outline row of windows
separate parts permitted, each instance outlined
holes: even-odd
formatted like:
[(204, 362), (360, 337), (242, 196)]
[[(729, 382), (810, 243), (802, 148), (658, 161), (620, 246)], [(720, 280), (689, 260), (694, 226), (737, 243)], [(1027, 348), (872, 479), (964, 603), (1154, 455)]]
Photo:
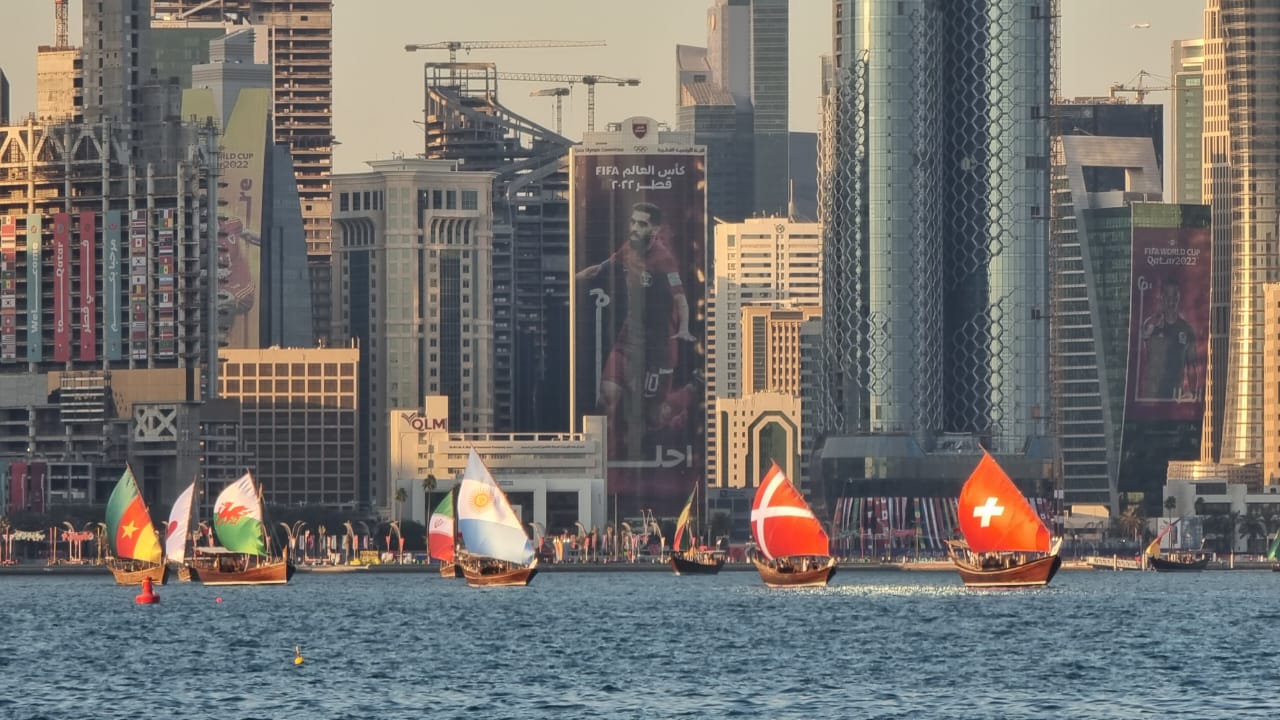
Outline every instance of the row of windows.
[(286, 376), (339, 377), (355, 377), (355, 363), (245, 363), (245, 364), (230, 362), (225, 365), (224, 376), (232, 377), (255, 374), (260, 377)]

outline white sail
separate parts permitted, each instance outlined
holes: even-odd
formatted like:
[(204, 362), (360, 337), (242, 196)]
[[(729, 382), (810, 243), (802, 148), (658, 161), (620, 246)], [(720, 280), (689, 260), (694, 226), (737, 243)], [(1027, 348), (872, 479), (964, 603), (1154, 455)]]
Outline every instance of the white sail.
[(174, 504), (167, 524), (165, 538), (165, 554), (170, 562), (182, 563), (185, 559), (185, 550), (195, 486), (194, 482), (179, 495)]
[(507, 498), (476, 453), (472, 450), (460, 484), (457, 508), (457, 520), (460, 534), (467, 549), (471, 554), (504, 560), (512, 563), (526, 565), (533, 560), (532, 545), (520, 519), (516, 515)]

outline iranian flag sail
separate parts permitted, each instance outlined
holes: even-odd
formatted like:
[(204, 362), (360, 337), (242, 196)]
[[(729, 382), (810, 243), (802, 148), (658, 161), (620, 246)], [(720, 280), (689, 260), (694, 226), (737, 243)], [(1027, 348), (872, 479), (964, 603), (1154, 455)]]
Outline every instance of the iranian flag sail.
[(194, 481), (179, 496), (173, 505), (166, 530), (165, 541), (165, 555), (171, 562), (184, 563), (185, 551), (195, 485)]
[(108, 499), (106, 513), (107, 535), (112, 553), (116, 558), (131, 559), (159, 564), (163, 556), (158, 536), (131, 469), (128, 465)]
[(455, 538), (453, 504), (453, 491), (451, 490), (435, 508), (429, 522), (429, 554), (431, 558), (445, 562), (454, 562), (454, 542)]
[(262, 556), (266, 555), (263, 527), (263, 518), (260, 499), (251, 475), (247, 473), (238, 480), (224, 488), (215, 501), (214, 510), (214, 531), (218, 541), (222, 546), (234, 552)]

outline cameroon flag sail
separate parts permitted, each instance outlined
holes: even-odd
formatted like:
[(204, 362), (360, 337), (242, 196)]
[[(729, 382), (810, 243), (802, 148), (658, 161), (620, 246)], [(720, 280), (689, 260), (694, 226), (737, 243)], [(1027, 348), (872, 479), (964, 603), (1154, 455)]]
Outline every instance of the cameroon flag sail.
[(107, 535), (112, 553), (116, 558), (131, 559), (160, 564), (163, 555), (158, 536), (131, 469), (127, 466), (108, 500), (106, 511)]

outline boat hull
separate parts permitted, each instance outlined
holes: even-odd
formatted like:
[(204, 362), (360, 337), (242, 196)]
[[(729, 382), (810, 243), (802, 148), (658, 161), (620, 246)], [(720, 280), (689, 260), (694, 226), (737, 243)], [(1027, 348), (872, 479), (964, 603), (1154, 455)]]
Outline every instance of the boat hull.
[(674, 573), (678, 575), (713, 575), (719, 573), (725, 562), (725, 556), (720, 553), (713, 554), (709, 553), (688, 553), (680, 551), (671, 553), (670, 564)]
[(178, 565), (177, 572), (177, 578), (179, 582), (191, 582), (193, 579), (193, 573), (191, 567), (185, 564)]
[(536, 574), (537, 559), (528, 566), (516, 566), (509, 563), (488, 558), (477, 558), (473, 557), (458, 563), (469, 587), (527, 586)]
[(194, 573), (202, 584), (211, 586), (287, 584), (295, 572), (295, 565), (285, 560), (275, 560), (241, 569), (229, 569), (216, 564), (196, 568)]
[(114, 576), (116, 584), (125, 586), (140, 585), (148, 578), (156, 585), (164, 585), (167, 579), (169, 569), (167, 564), (154, 564), (123, 560), (109, 560), (108, 566)]
[(836, 563), (834, 558), (828, 558), (824, 564), (818, 567), (806, 569), (802, 559), (779, 558), (779, 564), (770, 564), (753, 555), (751, 559), (766, 586), (776, 588), (803, 587), (821, 587), (827, 585), (836, 572)]
[(439, 572), (440, 576), (444, 578), (460, 578), (465, 576), (462, 569), (457, 563), (445, 561), (441, 561)]
[(1204, 570), (1208, 566), (1209, 559), (1207, 556), (1188, 561), (1182, 561), (1152, 556), (1148, 560), (1152, 568), (1158, 572), (1196, 572)]
[(1038, 587), (1047, 585), (1061, 567), (1061, 557), (1056, 553), (1036, 558), (1026, 562), (1013, 564), (1008, 567), (986, 568), (974, 564), (953, 554), (952, 559), (965, 586), (992, 588)]

